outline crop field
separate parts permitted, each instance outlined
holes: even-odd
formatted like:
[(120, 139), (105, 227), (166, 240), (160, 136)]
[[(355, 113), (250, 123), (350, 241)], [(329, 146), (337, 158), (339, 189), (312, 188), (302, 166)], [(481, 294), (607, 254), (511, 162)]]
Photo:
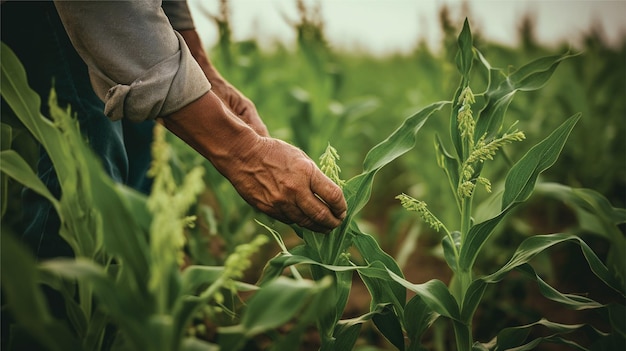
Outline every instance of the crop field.
[[(535, 39), (530, 18), (519, 28), (520, 44), (514, 47), (490, 42), (472, 29), (472, 18), (454, 18), (443, 8), (439, 19), (444, 36), (440, 51), (435, 52), (419, 42), (411, 53), (377, 56), (334, 49), (326, 41), (321, 20), (302, 6), (299, 21), (293, 23), (297, 46), (262, 50), (255, 41), (233, 42), (228, 17), (215, 17), (221, 36), (208, 55), (224, 77), (253, 101), (272, 135), (303, 149), (344, 192), (349, 209), (343, 224), (326, 235), (278, 222), (252, 209), (210, 163), (158, 124), (154, 131), (151, 193), (147, 196), (110, 180), (81, 137), (70, 109), (58, 106), (53, 92), (49, 101), (41, 101), (24, 79), (28, 73), (4, 43), (2, 49), (2, 282), (2, 313), (12, 315), (12, 325), (2, 327), (2, 350), (20, 350), (24, 339), (32, 339), (51, 350), (360, 350), (626, 350), (626, 37), (619, 46), (609, 46), (600, 33), (590, 30), (581, 49), (564, 45), (543, 46)], [(19, 191), (27, 186), (48, 199), (61, 218), (61, 236), (70, 244), (76, 257), (37, 261), (21, 244), (12, 224), (20, 212)], [(49, 152), (64, 194), (58, 199), (38, 179), (31, 165), (35, 141)], [(55, 290), (65, 302), (65, 319), (52, 314), (43, 290)], [(51, 121), (42, 117), (38, 108), (48, 103)]]

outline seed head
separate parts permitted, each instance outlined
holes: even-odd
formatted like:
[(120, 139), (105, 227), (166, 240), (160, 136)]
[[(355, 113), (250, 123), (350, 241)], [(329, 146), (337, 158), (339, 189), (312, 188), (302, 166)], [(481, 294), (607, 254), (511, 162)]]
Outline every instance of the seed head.
[(477, 179), (477, 183), (482, 184), (487, 192), (491, 192), (492, 191), (491, 187), (491, 183), (488, 178), (482, 177), (478, 177)]
[(491, 183), (486, 177), (477, 177), (473, 182), (474, 173), (476, 165), (487, 160), (492, 160), (499, 149), (505, 145), (513, 142), (522, 140), (526, 137), (523, 132), (516, 130), (510, 133), (505, 133), (502, 137), (494, 139), (489, 142), (485, 142), (485, 134), (477, 141), (468, 157), (463, 163), (461, 169), (461, 178), (457, 189), (457, 193), (460, 198), (470, 197), (473, 193), (476, 183), (482, 184), (489, 193), (491, 190)]
[(473, 117), (473, 113), (471, 109), (471, 104), (475, 103), (475, 99), (474, 95), (468, 84), (468, 86), (461, 92), (459, 98), (461, 101), (461, 106), (458, 111), (457, 118), (459, 132), (461, 133), (462, 138), (469, 141), (470, 145), (470, 149), (472, 147), (474, 135), (475, 126), (475, 122)]
[(483, 162), (488, 159), (493, 161), (493, 157), (500, 148), (515, 141), (520, 141), (525, 139), (525, 134), (522, 132), (517, 130), (511, 133), (505, 133), (502, 137), (494, 139), (488, 143), (485, 142), (485, 136), (481, 137), (475, 146), (471, 153), (466, 162), (470, 164), (472, 163)]
[(458, 196), (461, 198), (466, 198), (471, 197), (475, 188), (475, 184), (471, 181), (467, 180), (460, 183), (457, 189)]
[(341, 171), (340, 167), (337, 164), (337, 162), (340, 158), (335, 148), (328, 144), (328, 145), (325, 151), (320, 157), (320, 168), (322, 172), (340, 187), (342, 187), (346, 184), (344, 180), (340, 179), (339, 174)]
[(268, 240), (267, 236), (259, 235), (252, 240), (251, 242), (237, 246), (234, 252), (227, 257), (224, 266), (223, 276), (225, 279), (224, 287), (235, 291), (235, 280), (243, 278), (244, 273), (252, 264), (250, 257), (262, 247)]
[(153, 262), (149, 286), (154, 292), (161, 291), (167, 282), (169, 272), (173, 265), (182, 265), (184, 256), (182, 251), (185, 241), (184, 228), (193, 225), (195, 217), (187, 215), (187, 211), (196, 200), (197, 196), (204, 188), (203, 175), (204, 170), (200, 167), (193, 168), (187, 175), (179, 187), (176, 183), (169, 162), (171, 154), (171, 149), (165, 139), (165, 128), (157, 124), (154, 129), (154, 140), (152, 146), (152, 152), (153, 160), (148, 174), (154, 178), (151, 192), (147, 200), (147, 207), (153, 216), (150, 228), (150, 249)]
[(401, 204), (404, 208), (408, 210), (417, 212), (424, 222), (425, 222), (430, 226), (438, 232), (440, 228), (444, 228), (444, 226), (440, 220), (433, 214), (430, 211), (427, 207), (427, 204), (423, 201), (418, 200), (410, 196), (403, 193), (395, 197), (400, 200)]

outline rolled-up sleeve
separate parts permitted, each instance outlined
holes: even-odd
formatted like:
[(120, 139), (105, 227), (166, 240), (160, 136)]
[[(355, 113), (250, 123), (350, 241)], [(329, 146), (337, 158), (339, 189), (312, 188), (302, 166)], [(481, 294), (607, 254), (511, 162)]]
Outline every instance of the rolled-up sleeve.
[(203, 72), (189, 51), (183, 39), (173, 28), (161, 7), (161, 0), (105, 1), (54, 1), (67, 32), (74, 46), (88, 66), (94, 91), (105, 103), (105, 115), (114, 120), (125, 118), (135, 121), (140, 121), (169, 115), (197, 99), (208, 91), (211, 87)]

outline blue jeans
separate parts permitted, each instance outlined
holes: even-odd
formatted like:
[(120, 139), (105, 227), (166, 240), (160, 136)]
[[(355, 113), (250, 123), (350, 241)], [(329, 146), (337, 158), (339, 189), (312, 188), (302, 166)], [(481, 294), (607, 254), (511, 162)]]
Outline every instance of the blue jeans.
[[(42, 115), (49, 116), (47, 103), (50, 90), (54, 86), (61, 107), (70, 105), (72, 110), (77, 116), (83, 136), (102, 161), (105, 172), (118, 182), (126, 184), (143, 192), (148, 192), (151, 182), (145, 177), (150, 161), (150, 145), (152, 138), (153, 120), (137, 124), (123, 121), (112, 122), (103, 113), (104, 104), (93, 92), (89, 79), (87, 67), (75, 50), (66, 34), (52, 1), (32, 2), (8, 2), (1, 5), (2, 40), (14, 51), (25, 67), (30, 86), (42, 97)], [(22, 197), (24, 218), (23, 223), (18, 232), (37, 257), (44, 258), (73, 255), (71, 249), (58, 234), (60, 224), (58, 216), (47, 200), (29, 190), (25, 190)], [(45, 151), (41, 147), (37, 168), (38, 175), (56, 197), (60, 197), (61, 189), (51, 161)]]

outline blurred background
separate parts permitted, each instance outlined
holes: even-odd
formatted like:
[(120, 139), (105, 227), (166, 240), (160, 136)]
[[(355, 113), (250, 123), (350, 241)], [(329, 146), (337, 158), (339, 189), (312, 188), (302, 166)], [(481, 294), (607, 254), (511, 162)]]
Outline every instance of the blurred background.
[[(555, 165), (541, 176), (540, 182), (554, 182), (577, 188), (592, 188), (606, 197), (615, 208), (626, 206), (626, 1), (523, 1), (277, 0), (255, 1), (233, 0), (190, 0), (193, 16), (212, 61), (227, 79), (254, 101), (271, 134), (300, 147), (316, 161), (329, 143), (338, 150), (344, 180), (360, 174), (365, 154), (397, 128), (408, 116), (433, 102), (452, 99), (460, 80), (456, 66), (457, 38), (466, 17), (470, 22), (475, 46), (492, 66), (507, 74), (538, 58), (570, 52), (577, 55), (562, 62), (548, 83), (538, 91), (517, 93), (505, 116), (505, 127), (517, 122), (517, 127), (526, 133), (527, 140), (506, 147), (503, 154), (487, 165), (482, 173), (492, 181), (494, 190), (500, 189), (509, 166), (566, 119), (579, 112), (583, 114)], [(376, 177), (371, 200), (360, 215), (360, 227), (377, 238), (382, 248), (396, 259), (410, 282), (421, 283), (436, 278), (448, 282), (450, 273), (441, 254), (441, 237), (401, 207), (394, 197), (403, 192), (427, 202), (432, 212), (451, 228), (458, 228), (459, 216), (450, 190), (435, 159), (434, 143), (437, 134), (447, 143), (450, 108), (432, 117), (420, 131), (415, 148), (383, 169)], [(491, 272), (505, 263), (519, 243), (531, 235), (568, 231), (582, 236), (601, 258), (606, 258), (613, 242), (579, 217), (570, 205), (546, 188), (539, 187), (528, 203), (518, 208), (485, 247), (476, 268), (478, 274)], [(541, 298), (536, 285), (512, 274), (500, 288), (488, 291), (476, 319), (476, 338), (485, 341), (505, 326), (526, 324), (543, 317), (565, 323), (585, 322), (596, 317), (586, 312), (566, 310)], [(207, 181), (215, 191), (205, 199), (209, 205), (205, 210), (213, 251), (207, 254), (205, 238), (192, 245), (193, 261), (216, 265), (236, 244), (249, 241), (260, 229), (251, 219), (257, 217), (217, 173), (209, 170)], [(535, 259), (534, 266), (546, 281), (563, 291), (584, 292), (601, 302), (614, 298), (594, 277), (577, 247), (565, 245), (554, 248)], [(368, 308), (368, 293), (355, 281), (347, 314), (357, 316)], [(302, 243), (286, 226), (282, 232), (290, 246)], [(484, 191), (476, 193), (475, 204), (480, 208), (490, 196)], [(270, 249), (259, 258), (258, 271), (276, 252)], [(475, 93), (485, 89), (485, 79), (470, 82)], [(195, 157), (179, 144), (181, 160)]]
[[(626, 31), (626, 1), (618, 0), (609, 1), (527, 0), (465, 0), (317, 0), (306, 0), (305, 4), (312, 6), (318, 4), (321, 11), (320, 15), (325, 24), (325, 33), (330, 44), (337, 49), (362, 50), (373, 54), (406, 53), (411, 51), (419, 41), (425, 40), (432, 49), (439, 49), (443, 35), (438, 18), (439, 12), (445, 5), (454, 13), (464, 12), (472, 18), (473, 29), (479, 31), (488, 39), (499, 43), (513, 45), (519, 44), (518, 28), (524, 15), (532, 17), (537, 40), (543, 44), (556, 44), (564, 41), (580, 48), (585, 34), (592, 28), (602, 34), (609, 44), (618, 46)], [(236, 41), (252, 39), (269, 49), (277, 42), (285, 45), (294, 45), (296, 38), (287, 18), (297, 18), (297, 7), (293, 0), (231, 0), (229, 4), (231, 11), (232, 35)], [(190, 0), (189, 2), (205, 44), (210, 48), (217, 42), (218, 32), (213, 21), (206, 15), (219, 13), (220, 1)]]

